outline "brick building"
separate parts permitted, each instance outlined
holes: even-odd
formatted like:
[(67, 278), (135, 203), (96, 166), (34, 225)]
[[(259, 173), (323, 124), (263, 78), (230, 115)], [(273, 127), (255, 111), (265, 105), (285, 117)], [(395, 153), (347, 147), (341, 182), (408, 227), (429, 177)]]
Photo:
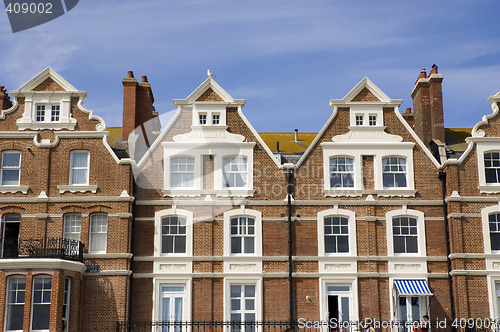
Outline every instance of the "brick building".
[[(190, 321), (195, 322), (237, 322), (231, 330), (248, 330), (250, 322), (302, 320), (323, 321), (333, 318), (347, 322), (371, 318), (383, 321), (415, 321), (428, 314), (432, 320), (500, 317), (500, 136), (499, 109), (500, 93), (489, 98), (493, 111), (471, 130), (444, 128), (441, 77), (435, 65), (429, 74), (422, 70), (412, 91), (413, 111), (399, 112), (402, 100), (392, 99), (366, 77), (341, 99), (330, 100), (332, 114), (319, 133), (257, 133), (242, 112), (246, 100), (233, 98), (210, 76), (186, 98), (173, 100), (178, 110), (161, 131), (148, 78), (138, 82), (130, 71), (124, 81), (123, 128), (107, 128), (102, 120), (81, 106), (86, 93), (76, 89), (49, 68), (12, 93), (13, 103), (3, 88), (0, 92), (0, 112), (2, 251), (0, 262), (0, 327), (5, 331), (25, 330), (76, 331), (114, 331), (119, 320), (123, 327), (134, 327), (130, 322)], [(180, 329), (165, 326), (164, 331)]]

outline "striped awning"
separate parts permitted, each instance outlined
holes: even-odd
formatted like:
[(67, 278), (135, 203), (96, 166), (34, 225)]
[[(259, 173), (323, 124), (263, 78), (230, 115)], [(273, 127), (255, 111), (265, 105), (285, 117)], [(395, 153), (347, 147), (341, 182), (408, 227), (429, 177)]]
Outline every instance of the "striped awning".
[(423, 296), (427, 296), (434, 295), (430, 291), (427, 284), (426, 280), (394, 280), (399, 295), (406, 296), (406, 295)]

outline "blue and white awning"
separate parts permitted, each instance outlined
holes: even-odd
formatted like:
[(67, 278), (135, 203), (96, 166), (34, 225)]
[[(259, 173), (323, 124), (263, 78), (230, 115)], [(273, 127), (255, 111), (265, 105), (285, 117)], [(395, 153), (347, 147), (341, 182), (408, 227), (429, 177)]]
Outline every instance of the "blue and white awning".
[(406, 296), (410, 295), (417, 296), (427, 296), (434, 295), (430, 291), (427, 284), (426, 280), (394, 280), (398, 292), (400, 296)]

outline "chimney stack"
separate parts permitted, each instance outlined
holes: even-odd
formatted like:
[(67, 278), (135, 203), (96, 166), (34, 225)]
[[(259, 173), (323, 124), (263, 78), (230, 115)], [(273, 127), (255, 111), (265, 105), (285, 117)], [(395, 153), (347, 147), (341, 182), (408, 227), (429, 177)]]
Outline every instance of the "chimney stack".
[(438, 67), (434, 64), (428, 76), (427, 77), (425, 69), (421, 70), (411, 95), (413, 100), (414, 130), (428, 148), (432, 140), (438, 140), (445, 143), (444, 123), (442, 93), (442, 75), (438, 74)]
[(8, 108), (12, 107), (12, 103), (8, 94), (4, 86), (0, 86), (0, 110), (8, 109)]
[(295, 138), (294, 142), (298, 142), (298, 129), (295, 129)]
[[(124, 88), (123, 105), (123, 119), (122, 140), (127, 141), (130, 133), (131, 133), (138, 127), (157, 116), (157, 112), (153, 108), (154, 99), (151, 87), (146, 76), (142, 76), (142, 82), (138, 83), (132, 71), (128, 71), (127, 76), (122, 82)], [(144, 133), (146, 139), (148, 133)]]

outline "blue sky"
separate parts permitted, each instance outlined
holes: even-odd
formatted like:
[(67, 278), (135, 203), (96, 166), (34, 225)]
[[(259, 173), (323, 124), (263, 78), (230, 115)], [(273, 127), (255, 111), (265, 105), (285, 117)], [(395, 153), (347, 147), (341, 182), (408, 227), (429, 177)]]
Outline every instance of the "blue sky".
[(11, 32), (6, 13), (0, 13), (0, 84), (11, 90), (16, 89), (47, 66), (51, 66), (77, 88), (89, 93), (84, 105), (103, 117), (108, 126), (121, 126), (122, 108), (122, 80), (128, 70), (133, 70), (137, 79), (146, 74), (152, 86), (157, 111), (164, 113), (175, 109), (171, 99), (187, 97), (206, 77), (206, 70), (210, 69), (216, 76), (216, 81), (235, 98), (248, 100), (243, 111), (258, 131), (318, 131), (331, 114), (329, 99), (340, 99), (366, 75), (393, 99), (405, 99), (401, 108), (411, 107), (410, 93), (421, 68), (429, 69), (435, 63), (444, 77), (443, 88), (446, 127), (472, 127), (485, 114), (491, 113), (488, 97), (500, 91), (500, 2), (496, 0), (411, 1), (265, 0), (240, 1), (236, 0), (178, 1), (82, 0), (74, 9), (59, 18), (38, 27), (15, 34)]

